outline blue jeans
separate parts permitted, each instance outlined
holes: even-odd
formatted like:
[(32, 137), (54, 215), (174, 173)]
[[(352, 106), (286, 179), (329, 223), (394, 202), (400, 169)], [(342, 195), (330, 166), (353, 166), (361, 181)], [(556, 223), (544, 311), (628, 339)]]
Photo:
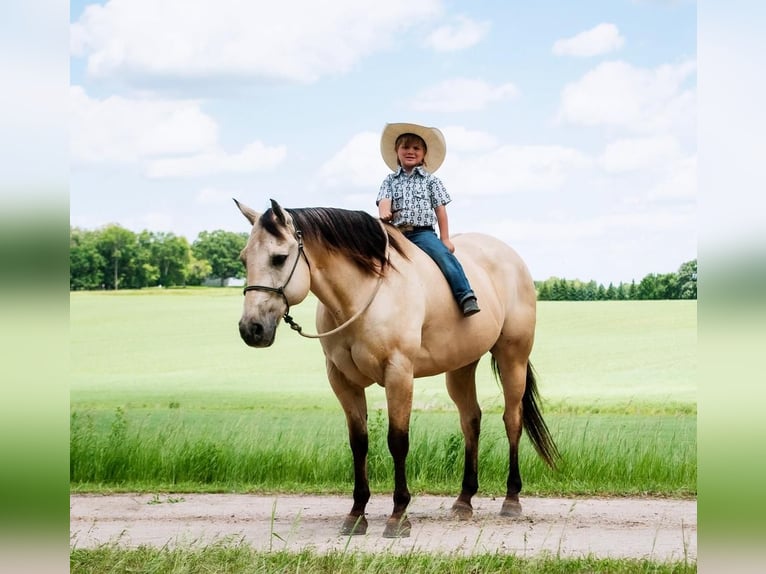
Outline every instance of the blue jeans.
[(458, 304), (462, 304), (464, 300), (475, 296), (462, 267), (457, 259), (442, 242), (432, 229), (417, 229), (403, 233), (412, 242), (432, 258), (444, 275)]

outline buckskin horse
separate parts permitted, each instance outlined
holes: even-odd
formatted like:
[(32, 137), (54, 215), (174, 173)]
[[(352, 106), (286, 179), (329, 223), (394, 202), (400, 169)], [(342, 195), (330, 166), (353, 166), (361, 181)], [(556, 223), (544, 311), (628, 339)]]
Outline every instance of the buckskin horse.
[(430, 258), (393, 227), (364, 212), (324, 207), (285, 209), (272, 199), (270, 208), (261, 214), (234, 200), (253, 228), (241, 255), (247, 274), (243, 312), (239, 324), (240, 336), (251, 347), (271, 346), (281, 318), (303, 334), (289, 314), (290, 306), (302, 302), (311, 290), (317, 296), (316, 326), (319, 338), (324, 352), (328, 380), (346, 415), (354, 469), (353, 504), (341, 527), (341, 534), (365, 534), (368, 524), (364, 514), (370, 495), (367, 473), (368, 438), (366, 388), (376, 383), (385, 388), (388, 417), (388, 445), (394, 464), (393, 510), (382, 533), (386, 537), (409, 537), (412, 525), (406, 513), (410, 500), (406, 472), (414, 378), (446, 373), (447, 391), (457, 407), (465, 443), (465, 458), (462, 488), (451, 510), (458, 518), (469, 519), (473, 512), (471, 500), (478, 490), (478, 454), (481, 414), (476, 392), (475, 373), (480, 357), (490, 351), (492, 370), (502, 386), (504, 397), (504, 422), (509, 444), (507, 491), (499, 514), (512, 517), (522, 514), (519, 496), (522, 486), (518, 461), (519, 443), (523, 427), (540, 457), (553, 469), (560, 455), (538, 406), (537, 383), (529, 358), (533, 345), (536, 317), (536, 292), (526, 265), (512, 248), (493, 237), (473, 232), (454, 236), (455, 253), (462, 264), (481, 305), (481, 313), (464, 318), (440, 271)]

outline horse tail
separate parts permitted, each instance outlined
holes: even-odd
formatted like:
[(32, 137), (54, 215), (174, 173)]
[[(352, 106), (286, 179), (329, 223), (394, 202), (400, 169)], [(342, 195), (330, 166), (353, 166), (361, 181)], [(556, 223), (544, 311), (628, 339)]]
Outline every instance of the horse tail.
[[(525, 390), (522, 399), (522, 423), (525, 430), (539, 456), (543, 459), (550, 468), (555, 469), (561, 457), (558, 449), (544, 420), (538, 404), (539, 396), (535, 373), (532, 365), (529, 361), (527, 366)], [(499, 381), (500, 375), (496, 360), (492, 357), (491, 364), (494, 375)]]

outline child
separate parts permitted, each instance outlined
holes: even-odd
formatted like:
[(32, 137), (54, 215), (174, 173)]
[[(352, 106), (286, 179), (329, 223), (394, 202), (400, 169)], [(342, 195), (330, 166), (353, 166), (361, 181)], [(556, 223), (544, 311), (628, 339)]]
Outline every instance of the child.
[[(446, 145), (442, 132), (436, 128), (404, 123), (386, 124), (381, 139), (381, 151), (384, 161), (395, 172), (388, 175), (383, 182), (376, 200), (381, 220), (391, 223), (402, 231), (406, 237), (430, 256), (442, 271), (464, 316), (468, 317), (480, 311), (476, 298), (461, 265), (453, 253), (455, 249), (449, 237), (449, 229), (446, 205), (451, 199), (440, 179), (431, 174), (442, 165), (446, 152)], [(434, 223), (438, 223), (439, 238), (434, 231)]]

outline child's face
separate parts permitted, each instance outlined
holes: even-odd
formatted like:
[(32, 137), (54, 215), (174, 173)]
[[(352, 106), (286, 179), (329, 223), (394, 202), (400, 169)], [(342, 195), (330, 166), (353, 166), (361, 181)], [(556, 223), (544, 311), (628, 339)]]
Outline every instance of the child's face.
[(407, 138), (397, 146), (397, 155), (400, 165), (408, 172), (417, 166), (422, 164), (425, 156), (425, 145), (417, 138)]

